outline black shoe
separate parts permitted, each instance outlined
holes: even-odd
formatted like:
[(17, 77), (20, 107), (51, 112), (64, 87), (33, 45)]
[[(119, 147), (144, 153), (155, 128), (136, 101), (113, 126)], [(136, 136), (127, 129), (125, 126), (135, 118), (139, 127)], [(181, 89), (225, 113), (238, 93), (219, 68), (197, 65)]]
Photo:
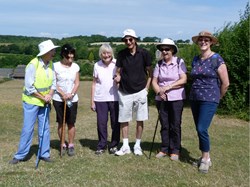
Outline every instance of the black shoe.
[(74, 148), (75, 147), (69, 147), (68, 150), (68, 156), (74, 156), (75, 153)]
[(42, 157), (39, 159), (45, 162), (53, 162), (53, 160), (48, 157), (49, 158)]
[(10, 162), (9, 160), (9, 164), (15, 165), (16, 164), (24, 160), (20, 159), (13, 158)]
[(101, 155), (106, 151), (102, 149), (98, 150), (94, 153), (97, 155)]
[(116, 154), (114, 153), (118, 151), (118, 150), (116, 146), (109, 149), (109, 154)]

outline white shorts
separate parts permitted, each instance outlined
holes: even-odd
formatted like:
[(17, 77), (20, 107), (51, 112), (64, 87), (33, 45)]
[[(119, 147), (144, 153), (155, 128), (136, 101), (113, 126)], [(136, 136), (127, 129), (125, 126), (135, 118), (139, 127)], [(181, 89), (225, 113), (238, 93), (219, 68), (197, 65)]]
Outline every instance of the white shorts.
[(136, 113), (136, 121), (141, 121), (148, 120), (148, 103), (147, 99), (148, 91), (145, 89), (144, 89), (139, 92), (132, 94), (125, 94), (119, 91), (118, 90), (119, 102), (119, 119), (118, 119), (120, 123), (132, 121), (133, 117), (133, 112)]

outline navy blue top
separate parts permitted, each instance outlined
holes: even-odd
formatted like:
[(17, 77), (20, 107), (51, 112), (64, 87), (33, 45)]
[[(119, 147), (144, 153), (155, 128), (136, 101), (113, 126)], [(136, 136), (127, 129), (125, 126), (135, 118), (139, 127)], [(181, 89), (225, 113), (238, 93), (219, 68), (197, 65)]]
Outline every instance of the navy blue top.
[(122, 92), (127, 94), (131, 94), (136, 93), (142, 90), (146, 87), (148, 77), (146, 67), (152, 66), (151, 65), (151, 57), (148, 51), (144, 49), (137, 46), (136, 53), (133, 55), (130, 53), (128, 48), (123, 49), (119, 52), (117, 57), (116, 66), (121, 69), (121, 79), (119, 89)]
[(194, 57), (192, 64), (192, 69), (190, 75), (193, 81), (192, 84), (190, 94), (190, 100), (205, 101), (219, 103), (220, 97), (220, 83), (217, 71), (220, 65), (225, 63), (223, 59), (219, 54), (215, 53), (215, 54), (208, 58), (203, 61), (201, 60), (199, 56)]

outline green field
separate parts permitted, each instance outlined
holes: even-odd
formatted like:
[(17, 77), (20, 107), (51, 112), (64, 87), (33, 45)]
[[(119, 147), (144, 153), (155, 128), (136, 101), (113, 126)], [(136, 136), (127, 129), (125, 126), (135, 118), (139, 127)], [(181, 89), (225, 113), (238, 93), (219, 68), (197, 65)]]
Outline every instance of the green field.
[[(95, 113), (91, 112), (90, 107), (90, 90), (91, 82), (81, 82), (79, 93), (80, 97), (78, 115), (76, 126), (77, 130), (75, 142), (76, 148), (76, 155), (73, 157), (66, 156), (60, 159), (59, 152), (59, 142), (57, 134), (57, 125), (55, 121), (55, 112), (52, 108), (51, 115), (51, 156), (54, 162), (49, 164), (41, 161), (37, 170), (35, 170), (35, 164), (37, 148), (37, 133), (33, 139), (33, 144), (31, 148), (28, 161), (13, 165), (7, 164), (17, 150), (22, 126), (22, 106), (21, 97), (23, 80), (13, 80), (0, 84), (0, 117), (1, 121), (0, 140), (0, 186), (70, 186), (133, 186), (137, 187), (142, 186), (214, 186), (222, 187), (227, 186), (249, 186), (249, 123), (240, 120), (215, 116), (210, 130), (211, 144), (211, 156), (213, 164), (208, 174), (202, 174), (198, 172), (196, 167), (192, 166), (192, 162), (200, 156), (198, 148), (198, 141), (192, 118), (191, 112), (189, 108), (184, 108), (182, 127), (182, 147), (181, 160), (178, 162), (173, 162), (167, 157), (160, 159), (156, 159), (155, 155), (160, 145), (160, 138), (159, 127), (157, 134), (151, 159), (148, 158), (156, 122), (157, 120), (157, 112), (155, 107), (150, 107), (149, 111), (150, 115), (150, 119), (146, 122), (142, 139), (142, 148), (144, 151), (144, 155), (139, 157), (132, 154), (119, 157), (106, 153), (100, 156), (94, 154), (97, 143), (96, 120)], [(131, 149), (135, 140), (135, 123), (130, 124), (130, 135)]]

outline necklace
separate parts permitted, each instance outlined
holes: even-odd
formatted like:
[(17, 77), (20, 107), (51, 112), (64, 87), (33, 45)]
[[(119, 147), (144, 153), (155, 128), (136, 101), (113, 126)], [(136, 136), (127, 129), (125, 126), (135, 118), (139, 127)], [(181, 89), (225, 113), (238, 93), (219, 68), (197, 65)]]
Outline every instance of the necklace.
[(211, 51), (206, 57), (202, 57), (202, 56), (201, 54), (201, 59), (202, 61), (207, 59), (211, 56), (213, 52)]
[(211, 56), (212, 56), (213, 52), (211, 51), (206, 57), (202, 57), (200, 54), (200, 59), (198, 63), (199, 65), (198, 70), (199, 72), (203, 70), (202, 69), (203, 61), (207, 59)]

